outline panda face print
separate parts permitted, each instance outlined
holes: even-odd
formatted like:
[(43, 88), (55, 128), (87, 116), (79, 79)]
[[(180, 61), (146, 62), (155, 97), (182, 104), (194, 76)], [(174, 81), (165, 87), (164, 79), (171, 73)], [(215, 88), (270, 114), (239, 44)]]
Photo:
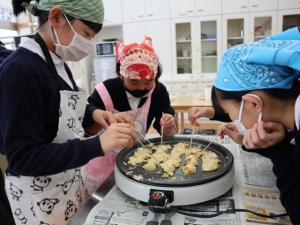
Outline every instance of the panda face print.
[(36, 191), (43, 191), (44, 189), (44, 188), (48, 187), (51, 181), (51, 178), (46, 177), (42, 176), (38, 176), (40, 177), (35, 177), (33, 181), (33, 185), (30, 186)]
[(75, 110), (76, 109), (77, 101), (80, 99), (78, 95), (74, 94), (73, 96), (72, 94), (68, 100), (68, 105), (71, 109)]
[(28, 219), (27, 221), (27, 219), (20, 208), (17, 208), (14, 212), (14, 214), (17, 218), (22, 224), (27, 224)]
[(62, 184), (59, 184), (55, 186), (57, 187), (61, 187), (64, 194), (65, 196), (71, 188), (73, 184), (73, 178), (72, 180), (68, 180), (66, 181)]
[(19, 201), (22, 196), (23, 192), (23, 191), (11, 183), (10, 184), (9, 188), (10, 194), (11, 194), (13, 199)]
[(77, 211), (77, 209), (74, 203), (70, 200), (67, 202), (67, 209), (65, 211), (65, 221), (69, 220)]
[(37, 206), (38, 204), (40, 210), (43, 212), (49, 214), (47, 215), (51, 214), (56, 204), (58, 204), (60, 200), (58, 199), (51, 199), (47, 198), (45, 199), (44, 199), (37, 203)]
[(73, 180), (75, 182), (82, 181), (82, 177), (80, 169), (76, 169), (74, 173)]

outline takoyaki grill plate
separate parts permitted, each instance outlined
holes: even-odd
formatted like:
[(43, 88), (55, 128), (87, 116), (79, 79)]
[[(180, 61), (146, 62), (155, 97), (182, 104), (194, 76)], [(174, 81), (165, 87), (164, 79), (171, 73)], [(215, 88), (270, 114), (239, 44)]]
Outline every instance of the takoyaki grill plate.
[[(234, 160), (233, 156), (230, 151), (221, 145), (214, 142), (212, 143), (209, 141), (202, 138), (193, 138), (192, 147), (198, 147), (204, 150), (206, 146), (208, 146), (207, 151), (211, 151), (217, 154), (220, 160), (219, 168), (217, 170), (209, 172), (202, 171), (201, 166), (201, 159), (199, 159), (199, 165), (195, 174), (189, 175), (185, 175), (182, 171), (180, 167), (184, 165), (184, 158), (181, 163), (182, 165), (178, 168), (176, 170), (174, 177), (168, 178), (162, 177), (162, 169), (158, 169), (154, 171), (146, 171), (143, 167), (142, 169), (143, 164), (136, 166), (131, 166), (127, 164), (128, 160), (141, 145), (137, 144), (129, 149), (124, 149), (118, 154), (116, 162), (116, 166), (121, 173), (126, 176), (130, 179), (133, 179), (137, 182), (153, 186), (166, 187), (184, 187), (200, 185), (208, 183), (216, 180), (227, 174), (228, 172), (232, 170)], [(181, 143), (190, 143), (190, 138), (186, 137), (170, 137), (163, 139), (163, 144), (172, 146)], [(155, 145), (160, 145), (161, 142), (161, 138), (153, 138), (148, 140)], [(138, 180), (134, 179), (134, 176), (141, 176), (144, 178), (142, 180)], [(149, 144), (145, 141), (141, 143), (146, 146)]]

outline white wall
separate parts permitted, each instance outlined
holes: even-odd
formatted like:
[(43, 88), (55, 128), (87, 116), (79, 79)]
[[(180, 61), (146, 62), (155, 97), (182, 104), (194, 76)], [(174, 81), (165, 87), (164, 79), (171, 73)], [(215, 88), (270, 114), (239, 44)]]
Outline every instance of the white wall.
[(12, 7), (11, 0), (0, 0), (0, 7), (8, 8), (12, 9)]

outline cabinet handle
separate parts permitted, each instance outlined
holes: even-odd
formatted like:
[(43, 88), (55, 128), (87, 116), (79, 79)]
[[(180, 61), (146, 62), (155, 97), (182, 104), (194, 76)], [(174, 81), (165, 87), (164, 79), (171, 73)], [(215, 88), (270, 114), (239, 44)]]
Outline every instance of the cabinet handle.
[(193, 10), (189, 10), (186, 12), (191, 13), (193, 12)]
[(198, 12), (203, 12), (205, 10), (201, 9), (198, 9)]
[(258, 7), (257, 3), (256, 5), (252, 5), (253, 8), (257, 8)]
[(248, 7), (244, 5), (240, 7), (240, 8), (244, 9)]
[(148, 14), (149, 17), (155, 16), (152, 14)]
[(144, 17), (144, 15), (140, 15), (137, 17), (142, 18)]

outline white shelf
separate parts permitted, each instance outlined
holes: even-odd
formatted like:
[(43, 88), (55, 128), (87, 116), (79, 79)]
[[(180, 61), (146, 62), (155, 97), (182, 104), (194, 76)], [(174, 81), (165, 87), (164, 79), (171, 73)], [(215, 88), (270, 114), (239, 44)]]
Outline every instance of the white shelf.
[(188, 59), (192, 59), (192, 57), (177, 57), (177, 59), (181, 60)]
[(186, 40), (182, 41), (176, 41), (176, 43), (191, 43), (193, 41), (189, 40)]
[(268, 37), (268, 35), (263, 35), (259, 36), (254, 36), (255, 39), (262, 39)]
[(203, 56), (201, 57), (205, 59), (208, 58), (206, 59), (213, 58), (217, 58), (217, 55), (212, 55), (210, 56)]
[(245, 38), (241, 37), (229, 37), (226, 39), (231, 40), (243, 40)]
[(218, 40), (216, 39), (201, 39), (201, 41), (206, 42), (213, 42)]

